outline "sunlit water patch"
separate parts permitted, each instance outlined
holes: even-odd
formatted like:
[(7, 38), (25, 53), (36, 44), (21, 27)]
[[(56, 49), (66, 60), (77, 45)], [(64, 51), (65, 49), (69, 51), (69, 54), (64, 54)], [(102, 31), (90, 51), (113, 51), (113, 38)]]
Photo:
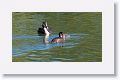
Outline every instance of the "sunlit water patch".
[[(70, 48), (72, 48), (76, 46), (76, 44), (80, 44), (80, 43), (81, 38), (85, 38), (83, 37), (87, 35), (87, 34), (80, 33), (82, 34), (69, 34), (69, 37), (67, 37), (65, 43), (63, 44), (54, 44), (50, 43), (46, 44), (44, 42), (44, 36), (33, 36), (29, 35), (17, 36), (13, 36), (12, 40), (13, 38), (13, 49), (12, 50), (13, 56), (19, 56), (20, 55), (29, 53), (31, 51), (36, 52), (34, 51), (45, 50), (51, 49), (55, 47)], [(48, 40), (49, 42), (54, 38), (59, 36), (56, 34), (52, 34), (54, 35), (50, 35)], [(28, 56), (35, 56), (31, 54), (31, 55)]]

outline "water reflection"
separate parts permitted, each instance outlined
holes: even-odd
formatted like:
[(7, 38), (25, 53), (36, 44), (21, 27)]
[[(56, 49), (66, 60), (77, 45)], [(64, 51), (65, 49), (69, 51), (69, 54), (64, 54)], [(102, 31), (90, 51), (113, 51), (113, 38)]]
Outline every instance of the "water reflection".
[(49, 43), (49, 36), (47, 35), (45, 35), (43, 39), (43, 43), (46, 45), (50, 44)]
[[(70, 37), (66, 39), (65, 43), (63, 44), (59, 43), (57, 44), (53, 43), (52, 45), (51, 41), (53, 38), (59, 36), (56, 34), (53, 35), (49, 36), (33, 36), (29, 35), (19, 36), (13, 36), (13, 44), (14, 44), (13, 47), (13, 56), (19, 56), (20, 55), (29, 53), (31, 51), (46, 50), (56, 47), (71, 48), (75, 47), (76, 44), (80, 44), (79, 43), (80, 38), (82, 38), (86, 35), (88, 34), (70, 34)], [(14, 43), (15, 42), (16, 42), (16, 41), (20, 43), (18, 45), (18, 43)]]

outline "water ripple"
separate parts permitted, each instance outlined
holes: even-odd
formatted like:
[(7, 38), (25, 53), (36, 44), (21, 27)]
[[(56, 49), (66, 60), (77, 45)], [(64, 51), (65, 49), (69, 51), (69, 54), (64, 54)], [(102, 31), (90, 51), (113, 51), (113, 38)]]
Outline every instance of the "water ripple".
[[(44, 37), (45, 36), (32, 36), (28, 35), (18, 36), (13, 36), (13, 41), (14, 43), (14, 40), (19, 40), (19, 42), (15, 44), (13, 43), (13, 49), (12, 50), (13, 56), (18, 56), (24, 53), (24, 54), (29, 52), (32, 51), (42, 50), (46, 50), (50, 49), (54, 47), (58, 47), (65, 46), (62, 48), (72, 48), (76, 46), (74, 45), (81, 43), (79, 42), (81, 38), (82, 38), (86, 35), (88, 34), (84, 34), (82, 33), (80, 34), (71, 34), (70, 33), (69, 38), (67, 38), (66, 42), (63, 44), (45, 44), (42, 42)], [(53, 38), (58, 36), (57, 33), (56, 35), (51, 35), (49, 38), (49, 40), (50, 42)]]

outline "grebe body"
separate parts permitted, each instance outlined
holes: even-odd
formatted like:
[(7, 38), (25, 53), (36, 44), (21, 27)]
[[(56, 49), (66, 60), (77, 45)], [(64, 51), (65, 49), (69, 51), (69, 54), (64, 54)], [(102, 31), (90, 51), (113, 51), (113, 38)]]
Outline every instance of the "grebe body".
[(59, 32), (59, 37), (57, 37), (51, 40), (53, 41), (50, 42), (55, 43), (64, 43), (65, 41), (65, 34), (64, 36), (63, 32)]

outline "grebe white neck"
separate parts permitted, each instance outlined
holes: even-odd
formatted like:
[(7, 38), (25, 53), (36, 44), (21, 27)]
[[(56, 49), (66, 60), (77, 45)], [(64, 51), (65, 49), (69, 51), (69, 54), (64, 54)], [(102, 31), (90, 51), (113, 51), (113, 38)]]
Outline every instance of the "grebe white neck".
[(44, 28), (45, 34), (49, 36), (50, 33), (48, 32), (47, 28)]

